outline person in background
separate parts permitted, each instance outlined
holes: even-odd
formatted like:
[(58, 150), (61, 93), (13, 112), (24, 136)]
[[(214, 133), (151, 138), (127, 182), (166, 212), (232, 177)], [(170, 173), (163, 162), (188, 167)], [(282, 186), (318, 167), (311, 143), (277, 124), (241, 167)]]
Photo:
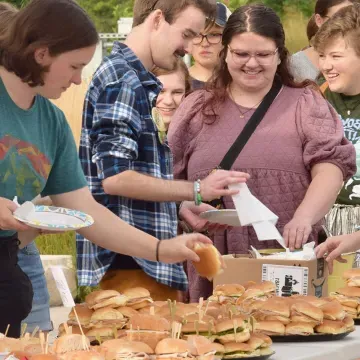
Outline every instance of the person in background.
[[(72, 0), (32, 0), (13, 17), (10, 23), (0, 35), (0, 168), (3, 175), (0, 191), (0, 332), (12, 337), (19, 337), (21, 324), (31, 311), (33, 296), (31, 281), (18, 265), (19, 244), (26, 245), (27, 233), (39, 232), (14, 218), (13, 213), (18, 207), (13, 200), (16, 195), (20, 203), (30, 201), (40, 194), (44, 197), (49, 196), (55, 206), (77, 210), (88, 214), (95, 220), (92, 226), (78, 230), (83, 236), (112, 251), (154, 260), (175, 263), (188, 259), (199, 260), (193, 249), (196, 242), (211, 242), (201, 234), (180, 237), (163, 242), (127, 224), (95, 201), (88, 188), (80, 163), (71, 130), (62, 112), (47, 99), (57, 99), (72, 84), (80, 84), (82, 71), (92, 58), (99, 39), (95, 26), (83, 9)], [(31, 242), (36, 235), (29, 238)]]
[(314, 40), (314, 47), (319, 55), (319, 66), (324, 77), (324, 81), (321, 86), (325, 97), (335, 109), (342, 120), (345, 136), (355, 146), (357, 163), (357, 173), (345, 183), (337, 198), (336, 203), (326, 217), (326, 225), (330, 233), (335, 236), (354, 233), (360, 224), (360, 46), (359, 42), (360, 30), (360, 4), (354, 4), (340, 10), (327, 22), (321, 27)]
[(175, 68), (172, 70), (167, 70), (156, 67), (152, 69), (152, 73), (158, 78), (162, 85), (162, 89), (156, 100), (156, 107), (167, 131), (171, 121), (172, 117), (182, 101), (191, 91), (190, 75), (186, 65), (182, 59), (178, 59)]
[[(312, 45), (306, 49), (293, 54), (290, 59), (291, 69), (297, 81), (302, 81), (306, 79), (316, 80), (320, 74), (319, 65), (319, 60), (318, 55)], [(357, 2), (357, 0), (316, 0), (314, 15), (316, 26), (319, 28), (339, 10), (342, 8)]]
[[(217, 198), (223, 193), (228, 194), (232, 191), (226, 188), (228, 184), (247, 181), (248, 174), (223, 171), (211, 175), (201, 181), (173, 181), (172, 155), (162, 128), (153, 113), (161, 87), (159, 80), (150, 72), (154, 66), (172, 71), (178, 60), (186, 54), (193, 39), (205, 26), (206, 18), (213, 19), (216, 13), (216, 3), (212, 0), (135, 0), (133, 14), (133, 28), (124, 43), (115, 42), (111, 55), (105, 58), (93, 76), (85, 101), (80, 148), (81, 163), (91, 191), (97, 200), (122, 219), (151, 235), (164, 240), (177, 234), (176, 202), (196, 199), (199, 205), (202, 201)], [(130, 287), (138, 286), (147, 288), (155, 300), (177, 299), (178, 291), (187, 289), (187, 279), (182, 264), (166, 264), (160, 261), (156, 262), (139, 257), (121, 256), (92, 244), (85, 237), (77, 236), (77, 270), (79, 284), (87, 286), (99, 285), (104, 289), (113, 288), (121, 292)], [(202, 204), (193, 209), (210, 209), (210, 205)]]
[(217, 11), (215, 23), (211, 28), (205, 28), (192, 40), (191, 52), (194, 62), (194, 63), (189, 69), (191, 77), (192, 90), (200, 89), (204, 87), (206, 82), (210, 79), (213, 74), (215, 68), (218, 64), (219, 58), (219, 54), (222, 48), (221, 42), (222, 34), (225, 25), (228, 18), (231, 13), (229, 9), (223, 3), (217, 2)]
[[(50, 317), (49, 297), (44, 271), (39, 252), (34, 241), (33, 241), (18, 251), (18, 264), (22, 270), (29, 278), (32, 284), (34, 294), (33, 299), (31, 312), (23, 322), (27, 327), (27, 332), (33, 332), (36, 327), (45, 332), (51, 331), (53, 327)], [(0, 2), (0, 33), (3, 33), (15, 18), (17, 12), (17, 8), (8, 3)], [(38, 235), (34, 232), (34, 236)]]
[[(224, 30), (222, 41), (223, 49), (220, 54), (220, 65), (207, 89), (195, 91), (184, 100), (174, 116), (168, 133), (169, 143), (174, 156), (174, 174), (177, 179), (202, 179), (217, 167), (275, 81), (281, 82), (282, 88), (259, 125), (234, 163), (232, 170), (249, 172), (248, 188), (255, 196), (279, 217), (277, 227), (283, 235), (286, 245), (292, 250), (299, 248), (308, 241), (317, 241), (317, 235), (325, 215), (333, 204), (344, 180), (348, 180), (355, 173), (355, 152), (351, 143), (344, 138), (341, 122), (336, 112), (322, 96), (317, 86), (309, 81), (296, 84), (288, 68), (288, 52), (285, 46), (285, 34), (279, 18), (273, 10), (263, 5), (250, 5), (238, 8), (229, 18)], [(252, 245), (255, 249), (274, 248), (280, 246), (276, 241), (259, 241), (253, 228), (249, 226), (217, 231), (212, 240), (222, 254), (246, 254)], [(197, 275), (192, 264), (188, 264), (190, 291), (190, 301), (196, 301), (201, 297), (208, 297), (212, 291), (211, 283)], [(205, 224), (193, 224), (180, 207), (180, 217), (195, 230), (202, 230)], [(232, 199), (225, 196), (223, 203), (225, 208), (235, 208)]]

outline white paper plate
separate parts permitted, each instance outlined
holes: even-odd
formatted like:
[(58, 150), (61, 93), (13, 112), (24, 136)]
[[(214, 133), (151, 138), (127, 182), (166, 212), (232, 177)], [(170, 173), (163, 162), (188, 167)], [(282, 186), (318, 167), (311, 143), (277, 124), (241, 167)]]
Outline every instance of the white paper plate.
[(241, 226), (239, 218), (236, 210), (234, 209), (223, 209), (219, 210), (209, 210), (200, 214), (200, 217), (207, 220), (212, 223), (214, 223), (232, 226)]
[(35, 211), (29, 215), (27, 219), (14, 215), (16, 219), (32, 227), (45, 230), (56, 231), (64, 231), (75, 230), (93, 225), (94, 221), (92, 217), (80, 211), (57, 207), (49, 206), (35, 206)]

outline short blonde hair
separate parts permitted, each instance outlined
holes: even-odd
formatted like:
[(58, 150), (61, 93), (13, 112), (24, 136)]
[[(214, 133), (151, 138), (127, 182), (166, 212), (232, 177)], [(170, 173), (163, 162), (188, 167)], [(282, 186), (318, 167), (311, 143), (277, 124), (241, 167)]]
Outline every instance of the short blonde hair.
[(338, 37), (343, 37), (356, 52), (359, 57), (360, 57), (360, 4), (355, 3), (341, 9), (332, 17), (322, 25), (315, 36), (313, 45), (316, 51), (323, 51), (330, 41)]

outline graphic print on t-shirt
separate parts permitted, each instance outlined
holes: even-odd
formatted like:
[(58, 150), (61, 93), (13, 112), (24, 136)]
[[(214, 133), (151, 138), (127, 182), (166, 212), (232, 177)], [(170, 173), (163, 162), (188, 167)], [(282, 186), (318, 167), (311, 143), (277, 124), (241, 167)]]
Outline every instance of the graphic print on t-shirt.
[(0, 140), (0, 161), (1, 185), (3, 189), (8, 189), (5, 195), (12, 196), (10, 189), (13, 188), (13, 184), (16, 184), (16, 195), (22, 198), (32, 194), (35, 196), (41, 192), (49, 175), (51, 168), (51, 164), (47, 157), (35, 146), (29, 143), (13, 137), (9, 135), (5, 135)]
[(347, 181), (343, 189), (342, 190), (341, 195), (346, 196), (348, 201), (358, 203), (360, 196), (360, 119), (353, 118), (349, 117), (345, 119), (340, 116), (343, 124), (345, 137), (352, 142), (355, 148), (356, 152), (356, 157), (357, 171), (355, 175)]

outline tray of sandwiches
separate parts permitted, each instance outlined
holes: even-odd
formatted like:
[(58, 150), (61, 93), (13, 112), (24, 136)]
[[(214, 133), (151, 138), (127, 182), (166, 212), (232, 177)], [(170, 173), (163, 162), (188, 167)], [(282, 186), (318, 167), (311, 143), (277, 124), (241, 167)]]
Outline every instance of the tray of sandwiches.
[(337, 290), (337, 291), (330, 293), (330, 297), (335, 299), (340, 302), (343, 308), (348, 315), (353, 318), (356, 325), (360, 325), (360, 268), (355, 268), (344, 271), (343, 276), (346, 286)]

